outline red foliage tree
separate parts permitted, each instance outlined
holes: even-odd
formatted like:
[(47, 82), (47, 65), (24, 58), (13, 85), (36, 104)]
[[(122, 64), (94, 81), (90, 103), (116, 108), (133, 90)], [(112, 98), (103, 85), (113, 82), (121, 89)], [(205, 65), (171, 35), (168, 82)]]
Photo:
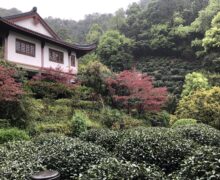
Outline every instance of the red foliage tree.
[(12, 77), (15, 75), (15, 71), (12, 69), (1, 66), (0, 67), (0, 101), (17, 101), (19, 97), (19, 96), (23, 94), (22, 87), (20, 83), (16, 82), (14, 78)]
[(109, 91), (113, 98), (113, 99), (116, 103), (120, 103), (126, 108), (127, 108), (129, 112), (131, 109), (135, 109), (140, 113), (141, 113), (147, 110), (148, 111), (159, 111), (165, 102), (167, 98), (167, 89), (164, 87), (160, 88), (156, 88), (153, 86), (153, 82), (152, 78), (146, 75), (136, 71), (130, 71), (126, 70), (118, 74), (115, 78), (111, 78), (107, 79), (107, 83)]

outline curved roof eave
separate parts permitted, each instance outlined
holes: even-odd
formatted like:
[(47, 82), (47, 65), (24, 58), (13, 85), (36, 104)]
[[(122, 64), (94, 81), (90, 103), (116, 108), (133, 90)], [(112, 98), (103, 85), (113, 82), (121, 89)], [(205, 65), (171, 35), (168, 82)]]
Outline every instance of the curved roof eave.
[(79, 56), (77, 57), (80, 57), (89, 52), (97, 48), (97, 43), (87, 44), (82, 45), (78, 44), (71, 44), (63, 41), (59, 39), (52, 38), (48, 36), (42, 34), (31, 30), (20, 26), (13, 23), (4, 18), (0, 17), (0, 22), (9, 30), (10, 30), (22, 33), (38, 39), (40, 39), (44, 41), (52, 43), (63, 47), (74, 51), (78, 51), (79, 52)]

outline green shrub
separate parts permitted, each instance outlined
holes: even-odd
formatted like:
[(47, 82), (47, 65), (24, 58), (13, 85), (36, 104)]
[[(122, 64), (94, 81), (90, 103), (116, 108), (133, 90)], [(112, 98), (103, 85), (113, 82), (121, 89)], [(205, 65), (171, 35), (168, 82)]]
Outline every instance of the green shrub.
[(75, 102), (73, 106), (76, 108), (79, 108), (84, 110), (87, 109), (94, 109), (99, 110), (101, 108), (101, 104), (99, 102), (95, 101), (89, 101), (81, 100), (77, 102)]
[(37, 105), (39, 104), (38, 101), (28, 97), (29, 96), (24, 96), (18, 101), (14, 102), (10, 102), (4, 103), (6, 102), (0, 102), (0, 118), (3, 119), (8, 119), (9, 121), (10, 126), (22, 128), (24, 128), (28, 127), (31, 123), (31, 122), (36, 120), (40, 118), (40, 114), (39, 112), (41, 109), (42, 108)]
[(85, 173), (81, 175), (79, 179), (85, 180), (88, 179), (94, 179), (98, 180), (107, 179), (109, 180), (122, 179), (164, 179), (165, 175), (164, 174), (160, 169), (153, 165), (136, 164), (131, 162), (118, 160), (115, 158), (106, 158), (101, 160), (101, 162), (97, 165), (91, 166)]
[(73, 115), (71, 123), (71, 129), (72, 133), (70, 133), (74, 136), (79, 136), (80, 134), (81, 133), (85, 131), (86, 131), (87, 127), (86, 126), (86, 117), (87, 119), (86, 115), (79, 111), (78, 111)]
[(157, 165), (162, 168), (166, 173), (171, 172), (179, 167), (181, 161), (191, 153), (193, 147), (193, 142), (189, 140), (186, 140), (176, 134), (172, 129), (160, 128), (136, 128), (138, 129), (133, 129), (126, 131), (122, 139), (116, 147), (116, 151), (117, 157), (130, 161), (140, 163), (148, 163)]
[(77, 98), (84, 101), (89, 101), (94, 99), (94, 97), (95, 93), (93, 88), (91, 88), (84, 86), (77, 86), (74, 91)]
[(170, 116), (170, 114), (165, 111), (161, 111), (163, 112), (155, 113), (147, 113), (144, 118), (145, 118), (145, 121), (150, 122), (152, 126), (167, 127), (169, 126)]
[(102, 146), (108, 150), (109, 151), (113, 151), (115, 147), (115, 145), (119, 142), (120, 138), (120, 134), (116, 131), (114, 131), (107, 129), (92, 129), (83, 133), (81, 133), (80, 138), (81, 139), (85, 141), (89, 141)]
[(114, 125), (114, 123), (118, 122), (122, 122), (123, 121), (122, 116), (122, 114), (120, 113), (121, 112), (115, 109), (105, 108), (103, 109), (102, 110), (100, 116), (101, 123), (107, 127), (110, 128)]
[(32, 173), (40, 171), (46, 168), (43, 165), (43, 160), (41, 156), (39, 156), (40, 152), (41, 152), (41, 148), (34, 145), (34, 143), (29, 141), (25, 142), (21, 142), (12, 142), (5, 144), (3, 145), (5, 146), (0, 146), (0, 174), (1, 180), (10, 180), (14, 179), (19, 180), (28, 179)]
[(203, 90), (194, 92), (192, 95), (186, 96), (181, 99), (178, 105), (176, 112), (177, 117), (180, 119), (190, 118), (197, 119), (199, 123), (200, 122), (210, 125), (220, 130), (220, 87), (214, 87), (208, 90)]
[(83, 173), (90, 167), (88, 166), (98, 164), (100, 159), (103, 158), (109, 157), (108, 153), (106, 152), (104, 148), (95, 145), (91, 143), (84, 142), (79, 140), (56, 135), (43, 135), (33, 140), (33, 142), (20, 142), (5, 144), (5, 146), (0, 147), (0, 164), (5, 166), (0, 166), (0, 176), (5, 178), (2, 180), (13, 179), (27, 179), (28, 176), (34, 172), (44, 169), (53, 169), (59, 171), (61, 174), (61, 179), (65, 180), (78, 177), (80, 173)]
[(69, 88), (65, 85), (60, 83), (51, 82), (43, 81), (29, 81), (28, 84), (29, 87), (34, 94), (35, 97), (38, 98), (50, 98), (55, 99), (66, 98), (70, 98), (74, 96), (74, 92), (73, 89)]
[(48, 135), (50, 136), (44, 138), (44, 136), (35, 139), (35, 144), (41, 148), (42, 148), (40, 156), (44, 158), (43, 164), (45, 164), (48, 170), (49, 169), (53, 169), (58, 170), (61, 174), (61, 179), (70, 179), (70, 177), (78, 177), (79, 173), (81, 173), (85, 171), (89, 168), (89, 165), (93, 165), (98, 163), (101, 158), (109, 157), (108, 153), (106, 152), (104, 148), (95, 145), (91, 143), (84, 142), (77, 139), (74, 139), (60, 136), (56, 135)]
[(36, 134), (47, 133), (58, 133), (68, 135), (71, 133), (70, 126), (68, 122), (61, 122), (59, 123), (41, 123), (36, 125), (35, 130)]
[(6, 119), (0, 119), (0, 127), (2, 128), (6, 128), (10, 127), (10, 122), (9, 124), (10, 120)]
[(208, 89), (209, 87), (208, 80), (202, 73), (192, 72), (194, 73), (190, 73), (186, 75), (185, 80), (185, 84), (183, 86), (183, 90), (181, 95), (182, 97), (187, 96), (198, 90), (204, 89)]
[(11, 141), (27, 140), (29, 140), (30, 139), (28, 135), (25, 131), (17, 129), (18, 128), (12, 128), (10, 129), (0, 129), (0, 144), (1, 144)]
[(189, 125), (193, 125), (197, 123), (197, 120), (193, 119), (180, 119), (176, 121), (172, 126), (172, 128), (173, 128), (181, 126)]
[(203, 145), (217, 146), (220, 147), (220, 131), (213, 128), (209, 126), (202, 124), (194, 124), (196, 125), (188, 126), (183, 126), (175, 128), (176, 133), (180, 135), (184, 138), (195, 141), (197, 143)]
[(180, 172), (179, 170), (174, 177), (176, 178), (174, 179), (211, 179), (215, 180), (220, 179), (220, 153), (220, 148), (216, 147), (203, 146), (198, 148), (193, 154), (193, 155), (184, 160), (181, 166)]

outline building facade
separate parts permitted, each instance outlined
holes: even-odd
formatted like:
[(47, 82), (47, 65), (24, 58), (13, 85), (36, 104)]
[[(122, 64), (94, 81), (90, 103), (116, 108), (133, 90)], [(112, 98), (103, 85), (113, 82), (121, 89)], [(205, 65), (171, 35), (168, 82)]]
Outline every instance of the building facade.
[(66, 73), (77, 74), (78, 68), (78, 58), (90, 52), (96, 48), (96, 44), (84, 45), (66, 43), (61, 39), (59, 37), (40, 16), (37, 12), (37, 8), (33, 8), (30, 12), (20, 14), (6, 17), (0, 17), (0, 47), (2, 50), (2, 55), (4, 59), (17, 65), (25, 69), (37, 71), (43, 68), (58, 68), (62, 69)]

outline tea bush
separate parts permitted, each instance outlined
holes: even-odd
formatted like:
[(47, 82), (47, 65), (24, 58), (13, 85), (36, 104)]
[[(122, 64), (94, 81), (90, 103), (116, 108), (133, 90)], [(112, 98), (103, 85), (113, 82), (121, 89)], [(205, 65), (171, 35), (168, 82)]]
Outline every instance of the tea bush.
[(114, 149), (116, 144), (119, 142), (120, 138), (120, 133), (116, 131), (114, 131), (107, 129), (92, 129), (83, 133), (81, 133), (80, 138), (81, 139), (85, 141), (89, 141), (102, 146), (108, 150), (111, 151), (115, 150)]
[(78, 177), (79, 173), (81, 173), (87, 170), (89, 166), (90, 165), (97, 164), (101, 158), (107, 157), (109, 156), (105, 149), (99, 146), (94, 145), (94, 144), (81, 141), (77, 139), (74, 139), (55, 135), (55, 136), (51, 135), (51, 136), (45, 138), (43, 137), (40, 138), (35, 140), (35, 144), (36, 144), (42, 148), (41, 158), (42, 156), (44, 160), (43, 162), (47, 167), (49, 169), (53, 169), (58, 170), (61, 174), (61, 179), (70, 179), (70, 177)]
[(125, 161), (121, 161), (115, 158), (106, 158), (101, 160), (101, 162), (97, 165), (91, 166), (85, 173), (81, 175), (79, 179), (83, 180), (94, 179), (99, 180), (106, 179), (110, 180), (121, 179), (147, 179), (151, 180), (156, 179), (165, 179), (165, 174), (157, 167), (153, 165), (137, 164), (131, 162)]
[(5, 146), (0, 146), (0, 176), (2, 180), (9, 180), (14, 179), (19, 180), (28, 179), (32, 173), (45, 169), (45, 166), (43, 166), (43, 159), (39, 155), (41, 151), (41, 148), (34, 145), (35, 144), (29, 141), (28, 141), (26, 142), (11, 142), (4, 145)]
[(78, 177), (80, 173), (84, 172), (88, 169), (90, 165), (98, 164), (100, 159), (103, 158), (109, 157), (108, 153), (102, 147), (75, 139), (70, 138), (58, 135), (42, 135), (41, 137), (35, 138), (33, 142), (17, 142), (6, 144), (0, 148), (0, 177), (4, 177), (4, 180), (9, 179), (26, 179), (34, 172), (44, 169), (52, 169), (57, 170), (60, 172), (62, 180), (67, 180)]
[(20, 130), (16, 128), (12, 128), (10, 129), (0, 129), (0, 144), (1, 144), (11, 141), (27, 140), (31, 139), (30, 138), (26, 132), (22, 130)]
[(180, 119), (176, 121), (172, 126), (172, 128), (178, 127), (181, 126), (192, 125), (197, 124), (197, 120), (193, 119)]
[(162, 168), (167, 173), (172, 171), (178, 168), (182, 160), (190, 154), (194, 146), (192, 141), (183, 139), (177, 134), (173, 131), (165, 128), (140, 128), (136, 129), (129, 130), (124, 133), (123, 137), (116, 147), (116, 153), (119, 158), (134, 162), (141, 163), (146, 163), (155, 164)]
[(201, 145), (205, 145), (216, 146), (220, 147), (220, 131), (215, 129), (210, 126), (202, 124), (194, 124), (196, 125), (188, 126), (183, 126), (175, 128), (176, 133), (180, 135), (184, 138), (187, 139), (192, 140)]
[(202, 146), (204, 147), (199, 147), (193, 154), (193, 155), (185, 159), (181, 165), (181, 168), (174, 177), (175, 177), (175, 179), (213, 179), (220, 179), (220, 148), (216, 147)]

